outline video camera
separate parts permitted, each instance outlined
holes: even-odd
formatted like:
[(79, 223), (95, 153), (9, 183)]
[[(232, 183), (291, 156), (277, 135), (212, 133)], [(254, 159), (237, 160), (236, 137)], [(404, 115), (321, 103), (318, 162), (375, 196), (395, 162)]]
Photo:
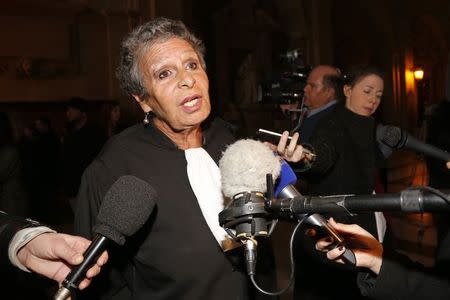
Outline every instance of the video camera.
[(291, 104), (300, 101), (303, 97), (303, 89), (306, 84), (306, 79), (311, 69), (309, 66), (305, 66), (302, 53), (298, 49), (294, 49), (279, 55), (279, 61), (281, 65), (280, 71), (275, 73), (274, 79), (267, 80), (260, 83), (260, 87), (258, 93), (258, 101), (263, 103), (272, 102), (279, 104)]

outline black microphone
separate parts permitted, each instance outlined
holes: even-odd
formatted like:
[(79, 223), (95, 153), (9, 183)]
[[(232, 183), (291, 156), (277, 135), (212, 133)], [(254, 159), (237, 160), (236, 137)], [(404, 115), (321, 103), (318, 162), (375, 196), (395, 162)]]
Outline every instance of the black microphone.
[(94, 265), (100, 255), (107, 247), (111, 241), (123, 247), (126, 238), (137, 232), (145, 223), (154, 209), (155, 203), (156, 193), (152, 187), (146, 182), (136, 177), (129, 175), (125, 175), (120, 177), (109, 189), (103, 199), (97, 218), (97, 222), (92, 231), (97, 235), (83, 255), (84, 259), (82, 263), (72, 269), (62, 283), (62, 285), (55, 295), (54, 300), (60, 300), (67, 299), (73, 290), (78, 289), (79, 284), (86, 276), (87, 270)]
[[(272, 202), (280, 201), (279, 199), (301, 197), (301, 193), (296, 188), (293, 184), (297, 183), (297, 177), (295, 173), (286, 161), (282, 160), (281, 163), (281, 172), (278, 185), (275, 191), (275, 196), (277, 199), (269, 200)], [(309, 213), (302, 213), (295, 215), (288, 213), (287, 218), (295, 218), (300, 220), (304, 223), (309, 224), (321, 229), (333, 239), (333, 244), (329, 246), (329, 250), (339, 247), (346, 244), (344, 239), (340, 235), (333, 227), (329, 225), (326, 219), (321, 215), (317, 213), (307, 214)], [(356, 265), (356, 258), (353, 252), (347, 246), (346, 249), (342, 255), (342, 257), (348, 264)]]
[(302, 196), (277, 200), (267, 203), (267, 208), (275, 215), (315, 213), (348, 213), (371, 212), (381, 211), (413, 213), (430, 212), (439, 212), (450, 211), (450, 204), (449, 195), (440, 192), (430, 188), (418, 189), (405, 189), (399, 193), (384, 194), (356, 195), (311, 196)]
[(434, 158), (443, 160), (447, 162), (450, 161), (450, 153), (447, 152), (429, 144), (427, 144), (414, 137), (410, 135), (404, 130), (398, 127), (389, 125), (385, 125), (379, 124), (376, 129), (376, 139), (378, 142), (388, 146), (391, 148), (396, 149), (407, 148), (431, 157)]

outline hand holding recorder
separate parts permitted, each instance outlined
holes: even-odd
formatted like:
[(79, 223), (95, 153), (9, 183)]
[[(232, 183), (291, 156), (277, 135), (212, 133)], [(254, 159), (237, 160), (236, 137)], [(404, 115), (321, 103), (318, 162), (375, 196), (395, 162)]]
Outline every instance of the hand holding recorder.
[(259, 128), (257, 134), (265, 143), (267, 145), (275, 152), (279, 154), (284, 160), (291, 162), (298, 162), (305, 159), (310, 161), (315, 158), (315, 154), (309, 150), (299, 143), (299, 135), (296, 131), (293, 136), (289, 136), (289, 132), (285, 130), (282, 134), (264, 129)]

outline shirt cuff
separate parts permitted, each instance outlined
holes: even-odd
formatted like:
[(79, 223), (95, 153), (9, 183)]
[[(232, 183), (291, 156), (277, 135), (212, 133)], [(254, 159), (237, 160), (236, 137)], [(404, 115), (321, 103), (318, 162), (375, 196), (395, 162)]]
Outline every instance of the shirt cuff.
[(52, 233), (56, 231), (44, 226), (40, 226), (36, 227), (32, 227), (23, 229), (17, 232), (14, 236), (9, 245), (8, 251), (8, 255), (10, 260), (13, 265), (26, 272), (31, 272), (24, 265), (19, 262), (17, 255), (20, 249), (33, 239), (38, 236), (44, 233)]

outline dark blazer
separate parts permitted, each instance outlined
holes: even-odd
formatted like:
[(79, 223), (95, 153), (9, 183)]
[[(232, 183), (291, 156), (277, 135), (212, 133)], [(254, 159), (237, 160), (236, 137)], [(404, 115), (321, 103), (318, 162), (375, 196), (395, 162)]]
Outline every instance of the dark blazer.
[(9, 265), (10, 263), (8, 256), (8, 250), (9, 244), (12, 239), (16, 233), (20, 230), (28, 227), (35, 226), (39, 223), (21, 218), (8, 215), (4, 212), (0, 211), (0, 265)]
[(303, 143), (309, 143), (309, 141), (316, 127), (320, 120), (324, 119), (328, 114), (334, 110), (336, 104), (334, 104), (319, 112), (310, 116), (307, 116), (304, 120), (299, 133), (300, 135), (300, 142)]

